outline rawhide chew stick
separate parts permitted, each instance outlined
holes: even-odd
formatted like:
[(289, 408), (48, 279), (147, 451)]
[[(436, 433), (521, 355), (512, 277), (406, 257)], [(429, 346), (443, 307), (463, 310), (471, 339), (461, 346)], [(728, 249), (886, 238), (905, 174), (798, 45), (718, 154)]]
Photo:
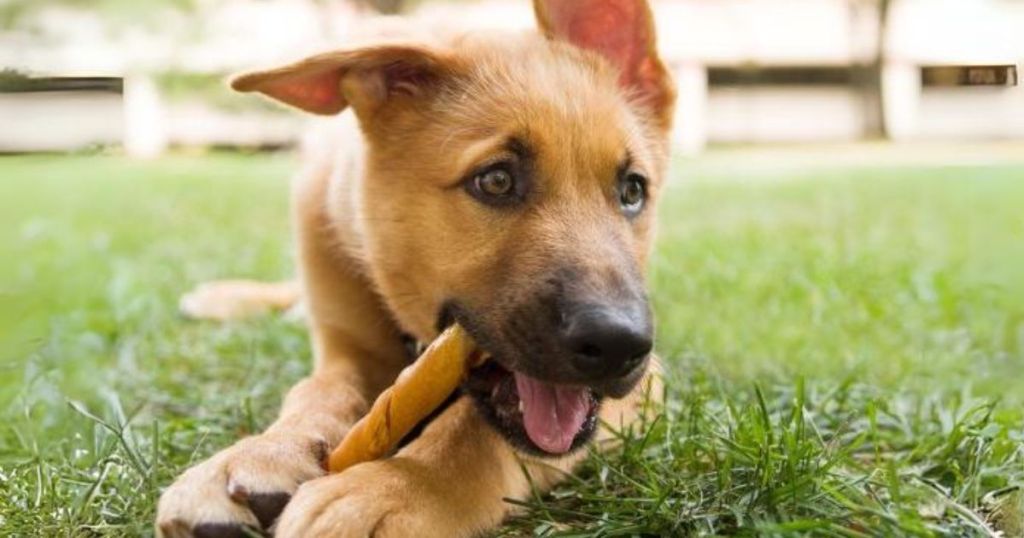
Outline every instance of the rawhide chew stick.
[(481, 356), (471, 338), (461, 326), (454, 324), (434, 340), (415, 362), (401, 372), (392, 386), (380, 394), (367, 414), (356, 423), (330, 455), (328, 461), (328, 471), (334, 474), (356, 464), (380, 458), (393, 450), (405, 435), (435, 410), (455, 391), (470, 369), (481, 361)]

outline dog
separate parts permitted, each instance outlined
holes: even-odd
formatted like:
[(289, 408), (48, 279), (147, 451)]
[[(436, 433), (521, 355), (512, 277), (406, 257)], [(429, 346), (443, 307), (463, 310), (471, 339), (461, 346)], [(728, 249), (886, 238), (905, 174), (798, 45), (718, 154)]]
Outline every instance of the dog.
[[(317, 55), (287, 66), (242, 75), (231, 82), (235, 90), (258, 93), (315, 115), (339, 115), (317, 139), (291, 189), (300, 288), (293, 294), (278, 284), (267, 287), (268, 307), (303, 297), (315, 360), (313, 372), (288, 392), (278, 419), (261, 434), (243, 439), (183, 473), (160, 497), (156, 525), (161, 536), (241, 536), (254, 532), (288, 536), (473, 536), (495, 528), (513, 509), (505, 498), (522, 498), (556, 484), (583, 458), (583, 445), (611, 437), (610, 430), (631, 426), (644, 411), (644, 394), (657, 393), (656, 359), (652, 353), (654, 324), (643, 277), (655, 227), (654, 207), (665, 180), (675, 89), (656, 48), (652, 13), (645, 0), (535, 0), (534, 9), (540, 33), (450, 33), (429, 39), (387, 40)], [(457, 321), (492, 359), (472, 373), (452, 402), (390, 458), (361, 464), (327, 476), (321, 462), (375, 399), (414, 358), (409, 341), (428, 342)], [(232, 302), (232, 285), (242, 286), (240, 302), (259, 305), (261, 289), (251, 283), (227, 283), (210, 301)]]

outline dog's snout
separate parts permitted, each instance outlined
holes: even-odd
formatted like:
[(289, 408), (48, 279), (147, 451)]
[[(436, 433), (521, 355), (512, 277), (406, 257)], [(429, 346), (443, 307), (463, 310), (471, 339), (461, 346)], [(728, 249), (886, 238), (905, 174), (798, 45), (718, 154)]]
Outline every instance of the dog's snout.
[(639, 315), (625, 310), (600, 306), (589, 306), (563, 313), (564, 323), (561, 334), (565, 348), (571, 353), (574, 368), (584, 377), (590, 379), (609, 379), (624, 376), (641, 364), (653, 347), (650, 317), (644, 313)]

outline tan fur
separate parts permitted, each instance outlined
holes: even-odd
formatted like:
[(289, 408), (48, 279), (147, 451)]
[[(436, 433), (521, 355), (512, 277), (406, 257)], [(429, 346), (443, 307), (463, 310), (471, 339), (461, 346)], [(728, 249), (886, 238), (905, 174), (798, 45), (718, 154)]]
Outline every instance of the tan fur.
[(223, 321), (247, 318), (267, 312), (285, 310), (297, 304), (300, 292), (298, 283), (293, 281), (275, 282), (262, 282), (246, 280), (224, 280), (204, 283), (183, 296), (179, 303), (179, 309), (182, 314), (193, 319), (205, 319)]
[[(280, 491), (295, 494), (275, 526), (278, 536), (471, 536), (496, 526), (512, 509), (502, 498), (524, 498), (533, 484), (544, 491), (572, 469), (583, 454), (541, 461), (518, 453), (462, 397), (429, 425), (419, 437), (391, 458), (354, 467), (338, 475), (324, 476), (319, 464), (327, 447), (334, 447), (375, 396), (390, 384), (407, 359), (399, 334), (405, 332), (425, 342), (436, 336), (437, 313), (445, 298), (454, 294), (478, 305), (513, 297), (525, 282), (548, 269), (552, 256), (568, 256), (598, 271), (624, 257), (643, 268), (651, 245), (654, 211), (648, 208), (635, 222), (607, 217), (606, 189), (598, 179), (613, 176), (626, 151), (650, 180), (651, 202), (656, 198), (667, 163), (667, 130), (672, 106), (639, 107), (620, 86), (617, 71), (597, 55), (538, 35), (463, 36), (449, 37), (442, 43), (377, 47), (324, 55), (285, 68), (242, 77), (235, 87), (264, 92), (301, 107), (308, 97), (279, 81), (334, 79), (344, 92), (326, 99), (313, 95), (312, 112), (332, 113), (349, 104), (355, 111), (324, 130), (292, 187), (292, 204), (301, 292), (306, 304), (315, 358), (313, 372), (288, 393), (279, 418), (261, 435), (245, 439), (186, 472), (161, 495), (156, 526), (164, 536), (190, 536), (195, 524), (232, 522), (260, 526), (246, 505), (254, 494)], [(526, 140), (538, 153), (536, 175), (549, 179), (533, 210), (501, 214), (471, 199), (457, 184), (478, 165), (504, 151), (500, 144), (511, 135)], [(436, 86), (387, 89), (373, 73), (397, 54), (439, 78)], [(601, 417), (616, 427), (631, 424), (639, 412), (638, 401), (652, 388), (648, 379), (628, 397), (604, 404)], [(455, 77), (464, 91), (449, 92), (443, 80)], [(504, 274), (501, 268), (514, 261), (516, 274)], [(230, 302), (230, 291), (216, 299)]]

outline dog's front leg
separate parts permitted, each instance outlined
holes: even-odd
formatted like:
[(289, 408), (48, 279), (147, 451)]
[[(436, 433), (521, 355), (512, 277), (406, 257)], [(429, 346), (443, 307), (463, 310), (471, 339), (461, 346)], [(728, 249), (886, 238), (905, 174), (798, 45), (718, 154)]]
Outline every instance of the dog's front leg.
[[(281, 516), (275, 535), (282, 538), (330, 536), (360, 538), (369, 537), (457, 537), (474, 536), (495, 528), (514, 508), (505, 498), (525, 499), (534, 488), (543, 493), (567, 475), (585, 455), (584, 450), (560, 459), (534, 459), (517, 452), (498, 432), (488, 425), (468, 397), (462, 397), (424, 429), (421, 435), (391, 458), (360, 464), (339, 474), (322, 477), (303, 484)], [(655, 358), (650, 373), (624, 399), (604, 401), (600, 415), (603, 424), (616, 430), (636, 424), (642, 415), (649, 415), (661, 393), (660, 368)], [(608, 449), (618, 444), (610, 429), (602, 426), (596, 440)]]
[(300, 382), (290, 390), (277, 421), (261, 434), (246, 438), (183, 473), (162, 495), (158, 506), (157, 529), (165, 537), (183, 537), (246, 536), (247, 531), (260, 531), (268, 529), (301, 483), (324, 474), (322, 463), (329, 447), (334, 446), (366, 408), (367, 400), (343, 372), (320, 369), (311, 376)]
[[(507, 497), (522, 498), (530, 491), (530, 481), (524, 473), (520, 457), (503, 438), (486, 424), (468, 397), (462, 397), (425, 429), (421, 435), (392, 458), (360, 464), (341, 473), (313, 480), (302, 485), (281, 517), (276, 534), (280, 537), (332, 536), (345, 537), (389, 536), (448, 537), (471, 536), (498, 525), (512, 506), (502, 500)], [(543, 465), (526, 464), (536, 487), (546, 488), (566, 472), (581, 456), (577, 455)]]

